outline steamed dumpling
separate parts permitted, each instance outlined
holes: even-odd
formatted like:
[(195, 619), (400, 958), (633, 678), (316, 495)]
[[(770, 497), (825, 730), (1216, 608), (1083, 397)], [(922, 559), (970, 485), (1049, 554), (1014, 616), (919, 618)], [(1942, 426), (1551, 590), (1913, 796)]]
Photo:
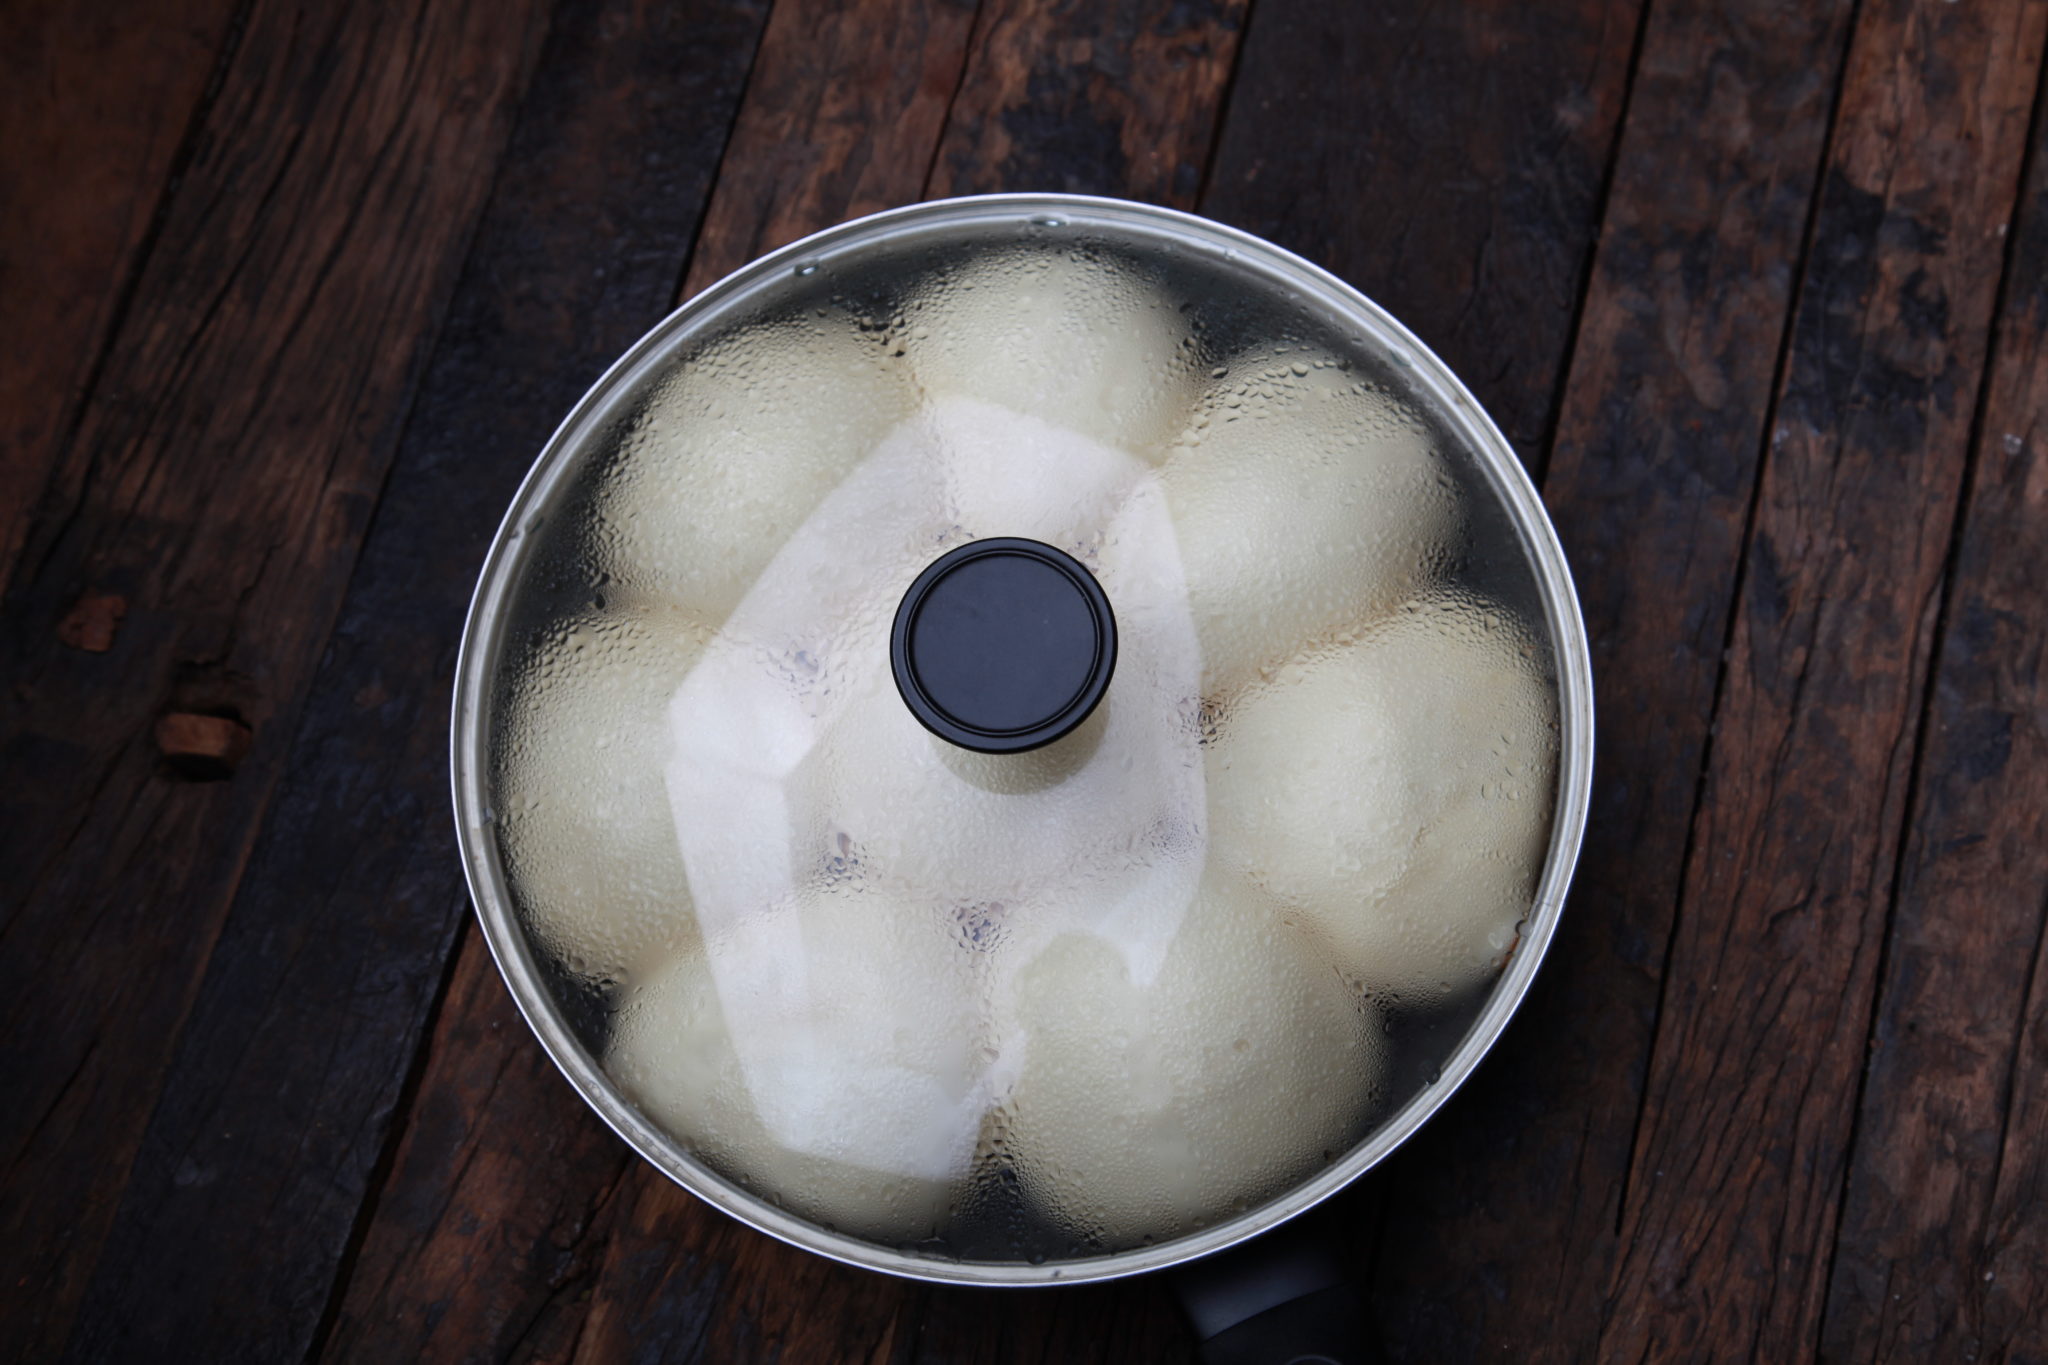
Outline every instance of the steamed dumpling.
[(915, 393), (882, 338), (835, 314), (750, 330), (712, 346), (706, 354), (662, 378), (622, 439), (618, 454), (597, 495), (597, 563), (622, 586), (691, 608), (719, 623), (734, 608), (774, 555), (826, 496), (915, 407)]
[[(941, 1231), (987, 1102), (975, 1089), (975, 1023), (943, 980), (922, 979), (922, 970), (958, 971), (939, 937), (918, 945), (885, 925), (820, 924), (812, 915), (800, 926), (798, 955), (790, 962), (737, 963), (739, 982), (721, 983), (702, 953), (683, 954), (661, 975), (627, 994), (604, 1064), (639, 1107), (720, 1172), (802, 1216), (856, 1235), (891, 1243), (921, 1240)], [(783, 1000), (749, 997), (743, 979), (754, 968), (799, 972), (802, 988)], [(860, 913), (859, 898), (844, 898), (843, 910)], [(913, 951), (896, 960), (888, 952), (908, 946)]]
[(1022, 1068), (1002, 1116), (1026, 1197), (1080, 1241), (1119, 1247), (1183, 1233), (1280, 1193), (1348, 1148), (1359, 1137), (1385, 1063), (1383, 1032), (1373, 1009), (1283, 923), (1279, 908), (1238, 881), (1210, 876), (1194, 899), (1157, 975), (1148, 982), (1134, 980), (1116, 948), (1092, 936), (1071, 933), (1047, 945), (1015, 978), (1010, 1047), (1023, 1047)]
[(1252, 680), (1318, 641), (1366, 625), (1430, 583), (1444, 566), (1460, 527), (1458, 492), (1427, 434), (1398, 401), (1366, 384), (1326, 353), (1302, 347), (1240, 362), (1206, 396), (1189, 430), (1162, 466), (1161, 478), (1181, 544), (1191, 603), (1205, 654), (1205, 690), (1214, 697)]
[(504, 704), (500, 721), (496, 797), (505, 862), (520, 905), (534, 933), (572, 969), (598, 979), (630, 982), (696, 939), (691, 902), (663, 780), (670, 697), (704, 650), (711, 631), (700, 619), (679, 610), (612, 611), (583, 613), (551, 625)]
[(953, 393), (934, 398), (918, 420), (919, 431), (930, 443), (945, 510), (961, 540), (1001, 537), (1028, 537), (1082, 556), (1100, 539), (1110, 518), (1149, 467), (1141, 460), (1059, 423)]
[(907, 360), (926, 398), (968, 397), (1075, 430), (1097, 442), (1150, 458), (1167, 444), (1183, 423), (1195, 395), (1179, 316), (1163, 292), (1109, 261), (1029, 248), (989, 252), (943, 275), (908, 304), (905, 320)]
[(1499, 607), (1469, 596), (1447, 595), (1415, 603), (1356, 640), (1310, 656), (1243, 694), (1221, 716), (1208, 754), (1214, 856), (1284, 902), (1328, 947), (1344, 970), (1369, 988), (1427, 997), (1482, 978), (1500, 965), (1528, 911), (1550, 828), (1557, 744), (1555, 697), (1530, 639)]

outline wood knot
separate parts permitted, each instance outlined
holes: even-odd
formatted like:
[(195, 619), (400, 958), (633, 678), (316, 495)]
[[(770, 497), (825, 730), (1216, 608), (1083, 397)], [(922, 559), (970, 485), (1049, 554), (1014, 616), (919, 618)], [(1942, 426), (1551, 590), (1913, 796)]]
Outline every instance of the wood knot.
[(88, 590), (78, 600), (56, 629), (60, 642), (70, 647), (89, 652), (104, 653), (111, 648), (128, 605), (124, 596)]
[(177, 775), (196, 781), (212, 781), (230, 778), (253, 744), (252, 730), (235, 717), (181, 711), (167, 713), (158, 719), (154, 734), (160, 751)]

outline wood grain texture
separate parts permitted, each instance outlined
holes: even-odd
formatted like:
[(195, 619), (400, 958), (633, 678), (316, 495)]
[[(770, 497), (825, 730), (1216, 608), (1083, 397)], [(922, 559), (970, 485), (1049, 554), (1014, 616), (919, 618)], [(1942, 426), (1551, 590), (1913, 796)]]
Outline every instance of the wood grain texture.
[(1829, 1297), (1822, 1354), (1832, 1360), (2039, 1359), (2048, 1339), (2048, 1068), (2048, 630), (2048, 582), (2039, 551), (2048, 544), (2048, 131), (2037, 102), (2030, 185), (2017, 218), (1960, 543), (1948, 592), (1919, 782), (1907, 840)]
[(587, 1108), (548, 1058), (514, 1006), (479, 931), (467, 925), (452, 984), (390, 1174), (376, 1197), (375, 1209), (321, 1359), (374, 1362), (408, 1359), (566, 1360), (582, 1334), (592, 1285), (619, 1210), (618, 1189), (637, 1159)]
[(614, 1238), (575, 1358), (579, 1363), (654, 1358), (668, 1363), (772, 1360), (797, 1365), (843, 1362), (882, 1365), (904, 1358), (924, 1287), (837, 1264), (763, 1236), (722, 1215), (636, 1160), (627, 1184), (634, 1189), (633, 1208)]
[(933, 1290), (923, 1306), (914, 1350), (908, 1358), (917, 1365), (1036, 1365), (1040, 1362), (1161, 1362), (1197, 1360), (1191, 1333), (1165, 1279), (1157, 1275), (1100, 1286), (1041, 1291)]
[[(752, 0), (710, 0), (686, 6), (595, 0), (559, 8), (511, 140), (292, 745), (290, 764), (193, 1007), (87, 1304), (76, 1355), (126, 1355), (137, 1342), (192, 1356), (231, 1335), (251, 1358), (299, 1357), (313, 1340), (389, 1144), (403, 1087), (467, 905), (447, 811), (445, 718), (462, 614), (492, 529), (548, 433), (584, 387), (668, 305), (681, 249), (698, 218), (765, 8)], [(601, 1126), (578, 1112), (541, 1140), (571, 1148), (600, 1136)], [(183, 1249), (193, 1241), (218, 1250), (196, 1259)]]
[(1599, 1352), (1637, 1360), (1806, 1356), (1817, 1344), (1935, 619), (1999, 277), (1998, 228), (2010, 219), (2048, 9), (2037, 0), (1968, 7), (1927, 0), (1868, 0), (1860, 7), (1743, 574), (1717, 727), (1684, 883), (1610, 1293), (1620, 1306), (1603, 1330)]
[(1639, 0), (1570, 0), (1542, 6), (1499, 0), (1450, 5), (1411, 0), (1359, 5), (1346, 0), (1300, 0), (1255, 9), (1203, 212), (1295, 250), (1358, 287), (1419, 335), (1468, 384), (1532, 468), (1546, 445), (1591, 248), (1641, 7)]
[(1113, 195), (1187, 209), (1197, 200), (1248, 4), (1243, 0), (984, 0), (977, 21), (971, 78), (956, 97), (927, 191), (930, 197), (1023, 189)]
[[(0, 1283), (10, 1287), (8, 1349), (45, 1358), (65, 1336), (110, 1220), (182, 1021), (288, 750), (293, 723), (389, 463), (423, 338), (438, 324), (542, 27), (533, 4), (330, 12), (256, 4), (161, 222), (84, 418), (58, 466), (0, 624), (0, 665), (11, 685), (0, 720), (0, 768), (36, 778), (0, 787), (0, 880), (11, 890), (0, 935), (0, 1160)], [(151, 731), (167, 710), (227, 716), (253, 730), (254, 747), (228, 781), (193, 782), (162, 766)], [(129, 610), (111, 650), (85, 654), (62, 643), (56, 624), (92, 589), (124, 596)]]
[(1388, 1165), (1394, 1192), (1376, 1298), (1396, 1343), (1472, 1356), (1510, 1351), (1557, 1362), (1590, 1358), (1606, 1315), (1622, 1196), (1735, 584), (1801, 252), (1847, 38), (1850, 7), (1678, 2), (1655, 7), (1645, 32), (1544, 491), (1576, 578), (1592, 648), (1599, 735), (1590, 826), (1566, 913), (1539, 982), (1488, 1063), (1423, 1139)]
[(953, 92), (959, 84), (975, 7), (969, 0), (786, 0), (774, 8), (687, 274), (684, 296), (693, 294), (758, 256), (839, 221), (919, 199)]
[(7, 364), (0, 366), (0, 594), (7, 588), (30, 516), (90, 378), (238, 6), (233, 0), (23, 0), (0, 10), (0, 208), (0, 319), (12, 340)]

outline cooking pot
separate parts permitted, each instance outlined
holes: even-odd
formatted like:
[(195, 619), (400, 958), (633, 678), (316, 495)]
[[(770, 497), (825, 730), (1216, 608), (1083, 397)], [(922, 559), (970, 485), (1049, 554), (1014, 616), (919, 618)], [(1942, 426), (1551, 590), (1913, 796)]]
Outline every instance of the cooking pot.
[[(1507, 1025), (1553, 935), (1584, 827), (1592, 758), (1592, 699), (1585, 633), (1558, 540), (1507, 442), (1447, 367), (1387, 313), (1331, 275), (1266, 242), (1184, 213), (1098, 198), (1028, 193), (928, 203), (855, 220), (763, 257), (698, 295), (650, 331), (591, 388), (539, 455), (491, 546), (466, 624), (451, 728), (454, 799), (465, 869), (489, 946), (527, 1022), (577, 1091), (637, 1152), (696, 1195), (767, 1234), (845, 1263), (932, 1282), (1021, 1286), (1099, 1281), (1205, 1259), (1294, 1219), (1384, 1159), (1449, 1097)], [(1205, 1337), (1329, 1277), (1283, 1256), (1263, 1288), (1203, 1289)]]

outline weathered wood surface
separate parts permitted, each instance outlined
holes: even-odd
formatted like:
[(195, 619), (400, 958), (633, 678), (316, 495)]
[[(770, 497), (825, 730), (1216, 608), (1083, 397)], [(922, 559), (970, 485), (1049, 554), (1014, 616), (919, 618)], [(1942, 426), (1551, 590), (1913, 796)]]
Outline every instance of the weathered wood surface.
[(926, 188), (929, 198), (1024, 189), (1107, 195), (1188, 209), (1196, 205), (1211, 158), (1225, 89), (1237, 55), (1249, 0), (985, 0), (980, 7), (971, 64), (959, 86)]
[(1642, 1114), (1626, 1186), (1612, 1295), (1639, 1308), (1603, 1323), (1601, 1352), (1630, 1358), (1787, 1357), (1818, 1342), (1905, 811), (1921, 733), (1924, 685), (2003, 261), (2001, 233), (2013, 212), (2048, 11), (2038, 0), (1961, 7), (1938, 0), (1868, 0), (1859, 7), (1747, 544), (1715, 730), (1675, 922)]
[[(1432, 1141), (1396, 1155), (1387, 1172), (1399, 1188), (1383, 1238), (1401, 1249), (1374, 1287), (1390, 1337), (1471, 1357), (1509, 1352), (1562, 1362), (1590, 1358), (1609, 1308), (1608, 1288), (1668, 942), (1720, 672), (1742, 543), (1852, 7), (1676, 2), (1651, 7), (1543, 491), (1575, 572), (1592, 645), (1598, 717), (1595, 790), (1588, 838), (1552, 959), (1524, 1007), (1524, 1018), (1440, 1120)], [(1480, 1276), (1489, 1292), (1440, 1296), (1431, 1287), (1466, 1272)]]
[(839, 221), (918, 199), (951, 98), (958, 85), (975, 10), (966, 0), (787, 0), (776, 6), (761, 45), (699, 240), (691, 254), (684, 295), (693, 294), (757, 256)]
[[(413, 394), (418, 363), (441, 319), (546, 17), (530, 3), (312, 11), (258, 0), (247, 8), (154, 233), (120, 325), (42, 495), (0, 627), (0, 660), (9, 688), (1, 729), (0, 884), (8, 888), (0, 971), (0, 1142), (0, 1279), (15, 1295), (8, 1346), (40, 1357), (70, 1332), (174, 1048), (291, 745), (307, 682), (323, 650)], [(231, 716), (253, 730), (253, 748), (228, 781), (191, 781), (158, 757), (154, 723), (167, 710)], [(87, 591), (122, 595), (128, 610), (107, 652), (66, 646), (57, 625)], [(210, 1257), (185, 1254), (195, 1276)]]
[(596, 0), (323, 10), (185, 0), (174, 6), (14, 6), (0, 154), (0, 311), (43, 345), (0, 381), (0, 887), (0, 1358), (1047, 1361), (1187, 1358), (1188, 1334), (1158, 1280), (1028, 1295), (922, 1288), (845, 1269), (750, 1233), (651, 1174), (574, 1097), (520, 1023), (468, 918), (446, 826), (442, 715), (466, 590), (498, 512), (546, 432), (591, 376), (683, 293), (815, 227), (918, 196), (1053, 187), (1194, 207), (1303, 251), (1378, 297), (1461, 370), (1542, 480), (1586, 602), (1604, 711), (1593, 832), (1556, 954), (1511, 1033), (1457, 1102), (1335, 1209), (1394, 1358), (2039, 1358), (2048, 1351), (2044, 795), (2048, 172), (2039, 153), (2044, 0), (1343, 5), (1322, 0)]
[(7, 153), (0, 157), (0, 314), (14, 339), (0, 374), (0, 593), (6, 589), (32, 508), (104, 352), (108, 330), (122, 311), (138, 251), (149, 235), (169, 180), (177, 173), (189, 126), (211, 77), (235, 7), (227, 0), (101, 0), (25, 0), (0, 13), (0, 129), (6, 130)]
[(2048, 542), (2048, 157), (2037, 115), (2029, 182), (2014, 220), (1986, 396), (1975, 431), (1960, 537), (1949, 578), (1913, 808), (1908, 821), (1865, 1084), (1822, 1341), (1833, 1358), (1917, 1360), (1952, 1354), (1986, 1360), (2038, 1336), (2048, 1313), (2048, 989), (2048, 667), (2048, 581), (2039, 552)]
[[(765, 8), (748, 0), (715, 0), (691, 6), (584, 3), (559, 6), (398, 450), (291, 746), (287, 769), (173, 1059), (73, 1343), (79, 1357), (129, 1354), (141, 1341), (172, 1355), (219, 1355), (209, 1344), (231, 1336), (251, 1360), (304, 1355), (320, 1327), (393, 1139), (401, 1093), (467, 906), (445, 810), (444, 731), (456, 636), (479, 558), (534, 450), (584, 386), (667, 307), (679, 271), (672, 246), (697, 220)], [(221, 1250), (196, 1265), (184, 1248), (191, 1239)]]

